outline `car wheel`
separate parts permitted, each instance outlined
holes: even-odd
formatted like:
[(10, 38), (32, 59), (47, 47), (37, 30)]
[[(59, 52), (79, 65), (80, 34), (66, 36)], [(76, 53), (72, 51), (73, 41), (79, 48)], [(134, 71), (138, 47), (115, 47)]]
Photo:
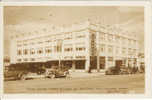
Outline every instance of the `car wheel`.
[(69, 74), (67, 74), (66, 77), (67, 79), (71, 78)]
[(21, 80), (26, 80), (26, 75), (24, 73), (21, 77)]
[(54, 73), (52, 76), (51, 74), (51, 79), (54, 79), (55, 77)]

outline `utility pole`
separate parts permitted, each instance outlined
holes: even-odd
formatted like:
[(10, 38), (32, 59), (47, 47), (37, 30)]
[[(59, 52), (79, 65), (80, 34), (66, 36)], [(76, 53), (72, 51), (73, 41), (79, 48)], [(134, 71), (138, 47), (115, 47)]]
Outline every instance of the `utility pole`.
[(62, 47), (62, 40), (59, 40), (57, 44), (57, 46), (59, 53), (59, 67), (61, 67), (61, 59)]
[(97, 53), (97, 72), (100, 72), (100, 54), (99, 56), (100, 52), (99, 39), (99, 32), (97, 32), (96, 35), (96, 41)]

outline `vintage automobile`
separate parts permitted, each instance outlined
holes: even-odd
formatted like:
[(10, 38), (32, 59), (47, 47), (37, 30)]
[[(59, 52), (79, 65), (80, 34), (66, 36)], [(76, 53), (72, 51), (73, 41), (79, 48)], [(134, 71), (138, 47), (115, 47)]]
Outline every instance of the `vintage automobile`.
[(37, 66), (33, 67), (30, 67), (28, 68), (23, 64), (20, 65), (18, 64), (19, 65), (15, 64), (13, 65), (12, 65), (4, 69), (4, 80), (23, 80), (35, 78), (41, 77), (39, 76), (42, 75), (44, 73), (44, 69), (42, 67), (41, 69), (39, 68), (36, 69), (35, 67)]
[(120, 68), (119, 68), (115, 66), (111, 67), (109, 67), (105, 72), (106, 75), (119, 75), (120, 73)]
[(25, 71), (17, 70), (19, 71), (12, 70), (8, 70), (10, 71), (5, 71), (4, 73), (4, 77), (5, 81), (8, 80), (23, 80), (32, 79), (36, 78), (43, 77), (41, 74), (41, 76), (37, 73), (36, 73)]
[(63, 67), (53, 66), (49, 69), (46, 69), (45, 77), (47, 78), (51, 78), (51, 79), (63, 77), (68, 78), (70, 78), (70, 74), (68, 68), (64, 67), (63, 69)]
[(130, 67), (122, 66), (118, 67), (114, 66), (115, 67), (111, 67), (106, 70), (105, 74), (108, 75), (117, 75), (122, 74), (120, 75), (127, 74), (135, 74), (139, 72), (138, 67), (134, 66), (135, 67)]
[(25, 71), (16, 70), (13, 68), (8, 68), (10, 69), (5, 69), (4, 74), (4, 80), (24, 80), (25, 79), (25, 75), (29, 72)]
[(131, 73), (131, 69), (127, 67), (124, 67), (124, 66), (120, 68), (120, 73), (118, 73), (122, 75), (123, 74), (130, 74)]

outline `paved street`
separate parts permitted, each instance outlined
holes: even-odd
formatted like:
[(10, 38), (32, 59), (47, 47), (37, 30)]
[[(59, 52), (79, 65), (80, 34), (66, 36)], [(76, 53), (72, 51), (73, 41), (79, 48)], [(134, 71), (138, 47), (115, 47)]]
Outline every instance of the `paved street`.
[(99, 74), (97, 75), (92, 75), (84, 77), (76, 77), (69, 79), (61, 78), (51, 79), (43, 78), (30, 80), (20, 81), (22, 80), (12, 81), (5, 81), (4, 84), (4, 92), (7, 93), (144, 93), (144, 84), (145, 86), (144, 80), (144, 76), (143, 74), (129, 75), (123, 75), (107, 76)]

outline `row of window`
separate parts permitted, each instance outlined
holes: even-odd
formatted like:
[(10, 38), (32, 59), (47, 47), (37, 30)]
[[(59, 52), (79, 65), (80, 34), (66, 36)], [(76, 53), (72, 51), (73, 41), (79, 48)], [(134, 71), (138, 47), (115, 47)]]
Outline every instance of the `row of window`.
[[(27, 49), (21, 50), (21, 49), (17, 51), (17, 55), (26, 55), (31, 54), (32, 55), (36, 53), (37, 51), (37, 54), (47, 53), (51, 53), (53, 50), (50, 48), (45, 48), (45, 50), (42, 49), (44, 48), (41, 48), (37, 50), (33, 49)], [(73, 48), (69, 47), (64, 48), (64, 51), (67, 52), (72, 52), (73, 50)], [(85, 47), (76, 47), (76, 51), (85, 51)], [(55, 47), (54, 52), (61, 52), (62, 50), (63, 49), (59, 47)]]
[(17, 59), (18, 62), (25, 61), (35, 61), (35, 58), (31, 58), (29, 59), (26, 58), (22, 59)]
[[(20, 58), (16, 60), (19, 62), (26, 61), (24, 62), (31, 61), (36, 61), (36, 58), (26, 58), (22, 59)], [(76, 56), (77, 59), (85, 59), (85, 56)], [(66, 56), (66, 57), (63, 58), (65, 59), (72, 59), (74, 57), (70, 56)]]
[(130, 47), (127, 51), (127, 48), (114, 47), (115, 46), (110, 45), (106, 46), (105, 44), (101, 44), (100, 47), (100, 51), (102, 52), (106, 52), (106, 47), (107, 49), (108, 54), (109, 53), (113, 53), (114, 52), (114, 48), (115, 48), (115, 53), (118, 54), (120, 53), (125, 54), (128, 52), (129, 55), (136, 54), (136, 49), (131, 49)]
[[(83, 32), (79, 33), (81, 32), (77, 32), (76, 34), (75, 32), (75, 37), (72, 37), (74, 36), (70, 33), (67, 33), (63, 36), (62, 37), (58, 37), (58, 34), (57, 36), (52, 38), (53, 37), (47, 38), (49, 37), (45, 37), (41, 39), (41, 38), (37, 39), (22, 41), (17, 41), (17, 45), (18, 47), (30, 45), (37, 44), (48, 43), (55, 42), (60, 40), (64, 41), (65, 40), (78, 39), (87, 37), (85, 36), (87, 35)], [(34, 42), (34, 41), (38, 41), (39, 42)], [(43, 41), (44, 39), (46, 41)], [(43, 40), (41, 41), (39, 40)]]
[(132, 39), (128, 39), (124, 37), (117, 36), (110, 34), (109, 35), (104, 33), (103, 33), (99, 35), (99, 39), (101, 39), (103, 41), (108, 40), (106, 41), (119, 43), (126, 44), (131, 44), (136, 45), (137, 41)]
[[(65, 36), (66, 35), (70, 37), (77, 37), (75, 38), (79, 37), (80, 34), (85, 34), (86, 30), (78, 30), (80, 31), (68, 32), (54, 35), (50, 35), (46, 37), (53, 38), (53, 39), (59, 37), (61, 38)], [(20, 35), (16, 35), (12, 36), (12, 38), (20, 38), (22, 36)], [(30, 31), (29, 34), (27, 33), (21, 35), (24, 37), (27, 35), (28, 36), (33, 34), (31, 33)], [(32, 33), (36, 33), (37, 36), (38, 32), (39, 31), (36, 31)], [(75, 36), (75, 34), (76, 34), (76, 35)]]

